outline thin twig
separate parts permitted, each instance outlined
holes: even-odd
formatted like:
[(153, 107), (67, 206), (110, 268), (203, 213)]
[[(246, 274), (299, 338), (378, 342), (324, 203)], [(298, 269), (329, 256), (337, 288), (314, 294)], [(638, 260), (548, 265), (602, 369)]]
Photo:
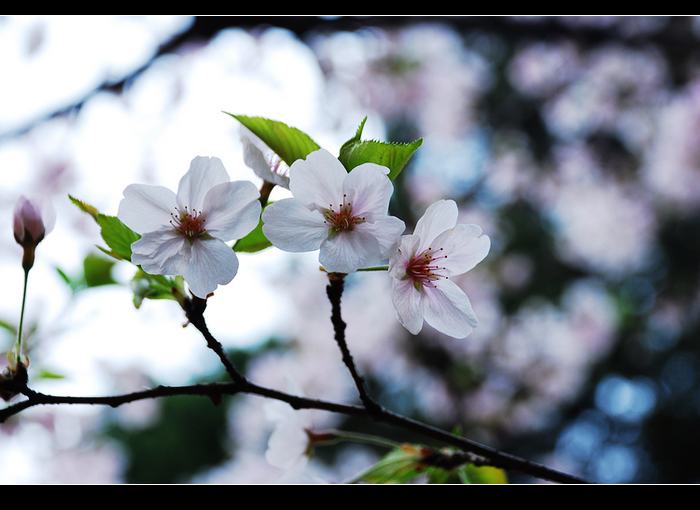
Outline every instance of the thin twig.
[(335, 339), (341, 351), (343, 361), (350, 372), (359, 393), (360, 399), (372, 416), (378, 415), (382, 412), (383, 408), (370, 397), (365, 384), (364, 378), (360, 375), (349, 350), (345, 338), (345, 333), (346, 325), (341, 316), (341, 299), (344, 288), (344, 279), (346, 275), (342, 273), (328, 273), (329, 283), (326, 288), (328, 297), (332, 307), (331, 321), (333, 325), (335, 334)]

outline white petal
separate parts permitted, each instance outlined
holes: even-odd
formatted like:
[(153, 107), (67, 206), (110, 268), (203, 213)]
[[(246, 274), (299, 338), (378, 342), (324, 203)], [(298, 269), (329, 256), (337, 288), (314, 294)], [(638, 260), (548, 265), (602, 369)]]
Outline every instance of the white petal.
[(282, 250), (292, 252), (300, 252), (313, 251), (319, 248), (321, 244), (329, 235), (329, 228), (324, 222), (324, 216), (316, 210), (310, 211), (295, 199), (284, 199), (273, 203), (266, 207), (262, 214), (263, 226), (263, 233), (276, 247)]
[(428, 207), (423, 215), (416, 224), (413, 234), (421, 237), (421, 244), (419, 249), (421, 252), (428, 248), (436, 237), (446, 230), (454, 228), (458, 218), (458, 209), (456, 203), (451, 200), (441, 200)]
[(417, 334), (422, 330), (424, 320), (423, 313), (420, 302), (422, 297), (419, 292), (414, 286), (413, 282), (409, 279), (401, 280), (397, 279), (393, 279), (392, 286), (392, 299), (395, 309), (397, 318), (402, 325), (412, 334)]
[(258, 225), (261, 209), (258, 189), (250, 181), (237, 181), (220, 184), (211, 188), (206, 195), (203, 205), (203, 209), (206, 220), (205, 226), (208, 233), (224, 241), (243, 238)]
[(478, 322), (467, 296), (454, 282), (446, 279), (437, 281), (437, 288), (424, 286), (421, 304), (426, 322), (439, 331), (455, 338), (465, 338), (472, 332), (473, 328), (477, 326)]
[(430, 244), (434, 252), (442, 247), (446, 258), (438, 262), (451, 274), (461, 274), (472, 269), (488, 255), (490, 248), (490, 237), (481, 234), (483, 230), (476, 225), (469, 225), (461, 224), (441, 234)]
[(309, 444), (309, 438), (305, 430), (297, 425), (294, 420), (291, 421), (275, 428), (268, 441), (268, 447), (265, 454), (266, 460), (272, 465), (286, 470), (294, 468), (297, 463), (304, 457)]
[(361, 231), (370, 234), (378, 241), (380, 248), (380, 261), (388, 258), (394, 253), (397, 248), (399, 238), (405, 229), (405, 225), (403, 221), (395, 217), (389, 216), (384, 216), (377, 219), (372, 223), (363, 223), (356, 226), (354, 231)]
[(178, 207), (184, 208), (185, 206), (192, 210), (202, 211), (206, 194), (213, 186), (231, 181), (220, 159), (215, 157), (210, 158), (198, 156), (192, 160), (190, 168), (186, 174), (182, 177), (179, 183), (177, 195), (177, 199)]
[(320, 149), (309, 154), (305, 160), (296, 160), (290, 168), (290, 189), (295, 198), (303, 205), (310, 209), (328, 209), (331, 204), (337, 206), (342, 199), (343, 183), (348, 174), (340, 161), (325, 149)]
[(198, 238), (193, 243), (191, 252), (192, 256), (187, 268), (182, 274), (192, 293), (197, 297), (204, 298), (215, 290), (218, 285), (228, 284), (236, 275), (239, 263), (234, 251), (221, 240), (214, 238)]
[(356, 229), (352, 231), (340, 232), (330, 237), (321, 244), (319, 257), (319, 261), (327, 271), (332, 272), (349, 273), (354, 272), (361, 268), (365, 268), (378, 265), (382, 259), (379, 242), (372, 234)]
[(131, 262), (136, 265), (140, 265), (144, 271), (150, 274), (167, 275), (182, 275), (190, 261), (190, 246), (186, 239), (173, 229), (161, 229), (151, 232), (147, 232), (137, 241), (131, 245), (132, 253)]
[(406, 275), (406, 269), (411, 260), (416, 254), (417, 248), (420, 242), (419, 236), (409, 235), (400, 236), (397, 248), (390, 258), (388, 272), (389, 276), (394, 278), (403, 279)]
[(348, 174), (343, 186), (343, 193), (347, 195), (346, 203), (351, 201), (353, 209), (353, 214), (357, 216), (365, 216), (368, 221), (373, 221), (377, 218), (386, 215), (394, 188), (391, 182), (382, 169), (389, 171), (384, 167), (373, 164), (364, 164), (355, 168)]
[(176, 200), (175, 193), (165, 187), (136, 184), (130, 184), (123, 192), (124, 196), (119, 205), (117, 216), (122, 222), (137, 233), (142, 234), (168, 226), (171, 219), (171, 213), (175, 213)]

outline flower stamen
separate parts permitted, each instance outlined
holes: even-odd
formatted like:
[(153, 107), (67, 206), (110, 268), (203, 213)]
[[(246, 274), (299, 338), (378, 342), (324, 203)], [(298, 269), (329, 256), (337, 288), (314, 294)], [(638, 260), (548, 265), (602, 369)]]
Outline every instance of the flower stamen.
[(430, 247), (418, 255), (411, 258), (406, 268), (406, 277), (411, 279), (415, 287), (419, 290), (424, 286), (435, 287), (434, 282), (443, 279), (448, 279), (448, 275), (439, 273), (447, 269), (438, 265), (435, 261), (446, 259), (448, 255), (442, 255), (443, 247), (434, 253), (432, 247)]
[(345, 231), (352, 231), (356, 225), (366, 221), (366, 216), (353, 216), (353, 207), (351, 202), (344, 202), (348, 195), (344, 194), (343, 197), (343, 203), (339, 207), (337, 211), (333, 209), (333, 204), (329, 204), (329, 208), (325, 212), (325, 218), (324, 223), (330, 226), (333, 235), (334, 234)]
[(192, 240), (206, 233), (205, 223), (206, 219), (202, 217), (202, 211), (197, 211), (194, 209), (190, 212), (186, 205), (182, 211), (178, 207), (174, 207), (178, 214), (170, 213), (172, 218), (169, 223), (185, 237), (190, 240)]

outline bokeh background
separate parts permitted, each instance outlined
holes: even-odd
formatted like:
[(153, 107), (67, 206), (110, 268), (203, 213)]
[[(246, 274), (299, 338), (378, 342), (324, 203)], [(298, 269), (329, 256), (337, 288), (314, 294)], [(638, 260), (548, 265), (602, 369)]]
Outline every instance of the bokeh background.
[[(29, 280), (27, 323), (31, 386), (38, 391), (67, 395), (107, 395), (163, 384), (179, 385), (225, 378), (213, 354), (173, 301), (146, 301), (136, 310), (129, 284), (134, 266), (105, 259), (97, 225), (68, 201), (68, 193), (114, 216), (125, 187), (134, 181), (174, 188), (196, 155), (221, 157), (232, 178), (260, 182), (243, 163), (237, 122), (221, 111), (274, 118), (307, 132), (319, 144), (335, 153), (367, 115), (364, 137), (396, 142), (425, 141), (396, 182), (391, 212), (412, 227), (428, 205), (442, 198), (458, 201), (463, 223), (477, 223), (492, 240), (491, 254), (475, 269), (459, 278), (481, 323), (465, 341), (447, 338), (426, 325), (419, 336), (412, 336), (397, 323), (390, 298), (390, 277), (381, 273), (354, 274), (348, 280), (343, 302), (349, 346), (376, 399), (393, 410), (503, 450), (600, 483), (692, 483), (700, 479), (700, 361), (699, 357), (700, 185), (700, 19), (683, 17), (277, 17), (0, 17), (0, 214), (7, 228), (0, 230), (0, 352), (11, 349), (20, 311), (22, 285), (21, 250), (11, 237), (11, 211), (19, 194), (50, 196), (57, 213), (56, 228), (41, 245)], [(284, 474), (263, 459), (272, 424), (265, 418), (263, 398), (239, 395), (215, 407), (207, 399), (188, 397), (141, 402), (115, 409), (85, 406), (45, 406), (29, 409), (0, 426), (0, 481), (8, 483), (271, 483)], [(355, 404), (356, 392), (333, 341), (330, 312), (316, 254), (287, 254), (272, 248), (254, 255), (241, 255), (239, 275), (211, 299), (206, 314), (211, 330), (247, 375), (258, 384), (284, 390), (290, 377), (311, 397)], [(385, 451), (356, 443), (320, 448), (298, 482), (340, 482), (375, 462)], [(335, 427), (410, 441), (421, 439), (395, 430), (320, 412), (309, 415), (316, 428)], [(538, 482), (511, 472), (511, 482)]]

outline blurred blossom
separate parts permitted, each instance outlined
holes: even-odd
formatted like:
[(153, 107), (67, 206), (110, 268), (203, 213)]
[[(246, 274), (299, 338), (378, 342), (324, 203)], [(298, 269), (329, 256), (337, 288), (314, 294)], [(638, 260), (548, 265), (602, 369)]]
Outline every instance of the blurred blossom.
[(579, 71), (579, 53), (577, 48), (570, 40), (556, 43), (546, 42), (530, 44), (520, 49), (510, 62), (508, 71), (511, 84), (523, 93), (536, 97), (546, 97), (573, 79)]
[(620, 123), (623, 114), (641, 107), (653, 106), (657, 100), (658, 94), (667, 83), (668, 78), (666, 64), (659, 52), (631, 50), (615, 46), (605, 46), (590, 53), (582, 64), (576, 78), (547, 102), (543, 110), (544, 117), (551, 133), (562, 140), (569, 140), (579, 137), (585, 137), (598, 130), (619, 136), (623, 141), (627, 141), (626, 131), (630, 126), (625, 122)]
[(626, 422), (638, 422), (652, 411), (656, 403), (656, 392), (652, 383), (644, 378), (630, 380), (619, 375), (612, 375), (603, 379), (597, 386), (595, 394), (595, 400), (597, 407), (613, 418)]
[[(565, 260), (591, 270), (616, 276), (627, 275), (650, 265), (657, 225), (654, 211), (643, 193), (634, 187), (620, 185), (608, 179), (592, 179), (590, 170), (583, 170), (587, 177), (575, 177), (555, 184), (545, 209), (554, 223), (559, 253)], [(577, 164), (575, 160), (565, 164)]]
[(695, 80), (688, 85), (683, 91), (668, 102), (659, 112), (655, 138), (648, 148), (642, 175), (645, 183), (654, 190), (664, 205), (677, 212), (691, 213), (700, 207), (700, 81)]

